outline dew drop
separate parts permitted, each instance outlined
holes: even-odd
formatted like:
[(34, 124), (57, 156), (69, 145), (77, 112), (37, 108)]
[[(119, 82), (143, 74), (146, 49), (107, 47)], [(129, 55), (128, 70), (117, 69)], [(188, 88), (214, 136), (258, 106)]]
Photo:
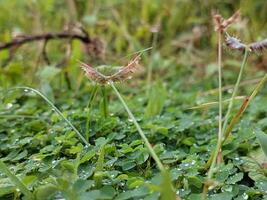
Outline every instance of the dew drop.
[(13, 104), (12, 103), (8, 103), (6, 106), (6, 109), (9, 109), (13, 107)]
[(242, 196), (244, 200), (247, 200), (249, 196), (245, 193), (244, 192)]

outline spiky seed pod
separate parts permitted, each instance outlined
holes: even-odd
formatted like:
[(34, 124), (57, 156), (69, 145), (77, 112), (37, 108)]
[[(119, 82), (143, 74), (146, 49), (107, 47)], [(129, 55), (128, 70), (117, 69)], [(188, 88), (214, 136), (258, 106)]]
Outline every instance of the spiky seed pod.
[(240, 39), (233, 37), (227, 35), (225, 41), (227, 46), (232, 49), (240, 50), (242, 51), (246, 49), (246, 45), (242, 43)]
[(85, 75), (91, 80), (95, 82), (104, 85), (102, 84), (106, 84), (110, 81), (115, 82), (123, 81), (130, 78), (130, 77), (133, 73), (137, 71), (139, 64), (139, 60), (141, 59), (141, 55), (139, 54), (130, 61), (127, 65), (123, 67), (113, 74), (109, 76), (103, 75), (103, 74), (99, 72), (91, 66), (80, 61), (81, 67), (85, 72)]
[(252, 43), (248, 45), (249, 49), (252, 51), (262, 51), (266, 49), (267, 49), (267, 39), (257, 42)]
[(257, 42), (252, 43), (247, 45), (241, 42), (241, 40), (235, 37), (234, 37), (227, 35), (225, 41), (227, 46), (232, 49), (243, 51), (247, 48), (251, 51), (253, 52), (262, 51), (266, 49), (267, 49), (267, 39)]

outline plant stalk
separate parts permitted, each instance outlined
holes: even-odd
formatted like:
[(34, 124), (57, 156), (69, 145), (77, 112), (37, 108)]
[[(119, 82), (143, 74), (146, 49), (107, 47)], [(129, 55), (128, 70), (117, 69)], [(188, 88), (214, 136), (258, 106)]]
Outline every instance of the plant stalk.
[(110, 81), (110, 84), (120, 101), (127, 112), (129, 116), (133, 122), (145, 144), (150, 154), (155, 161), (159, 170), (162, 172), (165, 172), (165, 169), (159, 158), (155, 152), (141, 128), (136, 120), (136, 119), (130, 110), (123, 98), (120, 94), (116, 87), (115, 87), (114, 83)]
[(226, 128), (227, 127), (230, 116), (236, 96), (240, 83), (244, 69), (246, 65), (249, 53), (249, 49), (246, 49), (244, 55), (242, 63), (240, 69), (238, 77), (233, 91), (232, 96), (229, 103), (228, 108), (223, 125), (222, 132), (222, 136), (221, 141), (217, 143), (216, 149), (212, 155), (207, 163), (207, 166), (212, 165), (212, 162), (215, 162), (222, 146), (223, 144), (223, 143), (228, 136), (226, 136), (225, 132), (227, 131)]
[(35, 93), (41, 97), (52, 107), (54, 111), (58, 113), (62, 118), (74, 131), (80, 139), (80, 140), (84, 142), (85, 145), (90, 146), (90, 144), (88, 142), (83, 136), (74, 126), (63, 114), (47, 97), (37, 90), (29, 87), (16, 87), (11, 89), (18, 89), (29, 90)]
[(208, 181), (212, 178), (214, 171), (214, 170), (216, 163), (217, 155), (219, 154), (222, 140), (223, 139), (222, 134), (222, 91), (222, 48), (222, 33), (220, 30), (217, 32), (218, 42), (218, 65), (218, 92), (219, 97), (218, 101), (219, 105), (218, 128), (218, 137), (215, 152), (214, 154), (211, 154), (211, 159), (212, 159), (210, 167), (208, 172), (207, 179), (205, 183), (203, 188), (202, 199), (206, 199), (206, 195), (208, 191), (208, 184), (207, 186)]
[(239, 89), (239, 85), (242, 77), (243, 72), (247, 62), (247, 60), (249, 53), (249, 49), (246, 48), (245, 51), (242, 63), (237, 80), (232, 94), (231, 101), (229, 103), (227, 112), (225, 116), (225, 120), (224, 121), (222, 130), (223, 136), (224, 138), (225, 131), (228, 124), (229, 118), (232, 111), (233, 106), (235, 97), (236, 97), (238, 89)]
[(249, 105), (252, 100), (258, 93), (263, 86), (264, 84), (267, 80), (267, 74), (265, 74), (265, 75), (261, 80), (256, 86), (255, 88), (249, 97), (246, 98), (243, 103), (238, 112), (233, 118), (226, 129), (224, 136), (224, 138), (223, 142), (227, 139), (231, 132), (233, 128), (238, 122)]
[(98, 87), (96, 84), (95, 87), (94, 87), (89, 99), (87, 106), (87, 116), (86, 123), (85, 136), (87, 141), (88, 141), (90, 136), (89, 131), (90, 118), (90, 114), (92, 103), (93, 102), (95, 98), (97, 93)]
[(102, 113), (105, 119), (106, 118), (108, 117), (108, 102), (107, 93), (106, 89), (107, 90), (105, 86), (102, 86), (101, 89), (103, 97), (102, 102)]
[(152, 38), (152, 49), (151, 53), (150, 60), (148, 67), (147, 80), (147, 90), (146, 92), (148, 96), (150, 92), (150, 89), (152, 82), (153, 65), (153, 58), (155, 54), (156, 47), (158, 39), (158, 32), (154, 32)]

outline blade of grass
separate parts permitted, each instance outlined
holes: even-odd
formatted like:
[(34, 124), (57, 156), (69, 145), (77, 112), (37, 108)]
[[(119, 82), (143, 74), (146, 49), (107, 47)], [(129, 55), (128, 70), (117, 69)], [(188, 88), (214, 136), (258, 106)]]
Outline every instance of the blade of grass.
[(0, 171), (6, 175), (19, 189), (27, 198), (28, 199), (34, 199), (33, 196), (33, 194), (31, 192), (17, 176), (13, 174), (2, 160), (0, 160)]
[[(205, 108), (218, 105), (219, 102), (217, 101), (213, 102), (204, 103), (196, 106), (195, 106), (188, 108), (185, 110), (189, 110), (200, 109)], [(241, 100), (245, 98), (245, 96), (238, 96), (234, 97), (234, 100)], [(222, 102), (225, 104), (226, 104), (231, 101), (231, 97), (230, 99), (227, 99)]]
[(90, 98), (87, 105), (87, 113), (86, 126), (85, 133), (86, 141), (88, 141), (90, 136), (89, 132), (90, 116), (91, 107), (94, 100), (96, 96), (98, 89), (98, 85), (94, 85), (96, 86), (94, 87), (92, 92), (91, 93)]
[(244, 55), (242, 63), (240, 69), (238, 77), (235, 85), (234, 88), (231, 99), (230, 98), (230, 102), (228, 105), (227, 114), (226, 112), (225, 119), (223, 124), (222, 133), (222, 138), (218, 143), (215, 150), (211, 156), (208, 162), (207, 163), (207, 167), (208, 167), (213, 164), (212, 163), (216, 161), (217, 158), (223, 143), (224, 137), (225, 139), (225, 134), (226, 128), (228, 124), (229, 118), (232, 111), (233, 106), (235, 97), (237, 93), (240, 83), (245, 66), (246, 65), (249, 53), (249, 49), (246, 49)]
[(83, 136), (74, 126), (63, 114), (47, 97), (39, 91), (33, 88), (27, 87), (16, 87), (8, 89), (9, 91), (12, 90), (28, 90), (33, 92), (40, 96), (43, 100), (45, 100), (47, 104), (51, 106), (53, 110), (59, 114), (62, 118), (74, 131), (80, 139), (80, 140), (84, 142), (85, 145), (90, 146), (90, 145), (87, 141)]
[(206, 199), (206, 195), (208, 191), (208, 183), (211, 178), (212, 178), (214, 171), (214, 170), (216, 163), (217, 158), (221, 148), (221, 143), (223, 138), (222, 135), (222, 74), (221, 70), (222, 66), (222, 33), (219, 29), (219, 31), (217, 31), (218, 45), (218, 54), (217, 52), (218, 58), (218, 93), (219, 97), (218, 101), (219, 105), (218, 127), (218, 137), (214, 155), (214, 157), (212, 153), (211, 156), (211, 163), (210, 167), (208, 171), (207, 180), (206, 180), (203, 188), (202, 199)]
[(101, 106), (102, 110), (102, 113), (105, 119), (106, 118), (108, 117), (108, 101), (106, 87), (104, 86), (101, 87), (102, 97), (103, 97)]
[[(244, 86), (258, 83), (263, 77), (258, 77), (260, 78), (257, 78), (246, 80), (242, 82), (241, 82), (239, 86)], [(214, 88), (216, 89), (212, 89), (199, 94), (199, 96), (203, 96), (214, 95), (216, 93), (218, 93), (218, 88)], [(228, 85), (223, 87), (222, 86), (222, 91), (226, 91), (230, 89), (234, 88), (235, 85)]]
[(152, 83), (152, 79), (153, 65), (153, 60), (152, 60), (155, 54), (156, 47), (158, 39), (158, 31), (154, 31), (156, 32), (153, 32), (152, 41), (152, 47), (154, 48), (152, 48), (150, 61), (148, 66), (147, 81), (147, 94), (148, 96), (150, 92), (150, 88)]
[(94, 180), (96, 185), (96, 189), (97, 188), (101, 187), (103, 177), (103, 173), (102, 172), (104, 168), (105, 151), (105, 146), (106, 145), (102, 146), (99, 152), (99, 156), (97, 161), (94, 175)]
[(224, 135), (224, 139), (223, 142), (227, 139), (231, 132), (233, 128), (239, 121), (245, 111), (253, 99), (258, 93), (263, 86), (264, 84), (267, 80), (267, 74), (265, 74), (265, 75), (259, 83), (258, 83), (253, 91), (250, 96), (245, 99), (237, 114), (235, 115), (227, 127)]
[(244, 69), (246, 65), (249, 53), (249, 49), (246, 48), (243, 59), (242, 64), (240, 68), (239, 74), (233, 91), (231, 99), (229, 103), (227, 112), (225, 116), (225, 119), (223, 124), (222, 133), (224, 134), (226, 128), (228, 124), (229, 118), (232, 111), (233, 106), (234, 102), (234, 99), (236, 95), (239, 88), (239, 86), (242, 76)]

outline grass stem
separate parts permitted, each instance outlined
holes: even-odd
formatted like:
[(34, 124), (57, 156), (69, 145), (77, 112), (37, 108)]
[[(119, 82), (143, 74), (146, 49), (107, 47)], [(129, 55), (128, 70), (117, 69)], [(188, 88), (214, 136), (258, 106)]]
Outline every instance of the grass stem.
[(147, 148), (150, 154), (155, 161), (159, 170), (164, 173), (165, 169), (159, 158), (155, 152), (152, 146), (149, 142), (147, 138), (136, 120), (136, 119), (130, 110), (123, 98), (120, 94), (116, 87), (115, 86), (113, 82), (109, 82), (114, 91), (125, 109), (136, 127), (141, 137), (145, 143), (145, 145)]
[[(242, 76), (245, 66), (247, 62), (247, 60), (249, 53), (249, 51), (246, 47), (242, 63), (237, 80), (232, 94), (231, 101), (229, 103), (227, 112), (225, 116), (225, 119), (223, 124), (222, 133), (224, 134), (225, 132), (226, 127), (227, 127), (230, 115), (232, 111), (233, 106), (235, 97), (236, 97), (239, 86)], [(224, 135), (222, 136), (224, 137)]]
[(202, 199), (206, 199), (206, 195), (208, 191), (208, 184), (207, 186), (208, 181), (212, 178), (214, 171), (214, 170), (216, 163), (217, 155), (219, 154), (220, 150), (221, 143), (223, 138), (222, 135), (222, 103), (223, 105), (222, 96), (222, 53), (222, 32), (220, 31), (217, 32), (218, 42), (218, 66), (218, 93), (219, 97), (218, 101), (219, 105), (218, 127), (218, 137), (215, 151), (212, 155), (211, 153), (211, 164), (208, 172), (207, 179), (205, 183), (203, 188)]
[(222, 108), (223, 104), (222, 99), (222, 33), (220, 32), (218, 32), (218, 74), (219, 92), (219, 117), (218, 121), (219, 125), (218, 134), (218, 142), (219, 144), (222, 139)]
[(39, 91), (33, 88), (27, 87), (15, 87), (10, 89), (11, 90), (20, 89), (27, 90), (31, 91), (35, 93), (41, 97), (51, 106), (53, 110), (59, 114), (62, 118), (74, 131), (81, 140), (82, 141), (83, 141), (85, 145), (90, 146), (90, 144), (88, 142), (83, 136), (74, 126), (63, 114), (47, 97)]
[(267, 74), (265, 74), (265, 75), (261, 80), (256, 86), (251, 95), (246, 98), (243, 103), (238, 112), (233, 118), (230, 122), (226, 129), (225, 133), (224, 134), (224, 138), (223, 142), (227, 139), (231, 132), (233, 128), (238, 122), (245, 111), (254, 97), (256, 96), (267, 80)]
[(101, 108), (102, 108), (102, 113), (105, 119), (106, 118), (108, 117), (108, 103), (107, 90), (105, 86), (102, 86), (101, 88), (102, 96), (103, 96)]
[(87, 105), (87, 116), (86, 123), (85, 136), (87, 141), (88, 141), (90, 136), (89, 132), (90, 118), (91, 118), (90, 113), (92, 107), (91, 107), (94, 100), (96, 96), (98, 89), (98, 85), (95, 85), (95, 86), (92, 91)]
[(150, 60), (148, 67), (147, 80), (147, 90), (146, 92), (148, 96), (150, 94), (150, 90), (152, 82), (153, 65), (153, 59), (155, 54), (158, 38), (158, 32), (154, 32), (152, 38), (152, 49), (151, 53)]

